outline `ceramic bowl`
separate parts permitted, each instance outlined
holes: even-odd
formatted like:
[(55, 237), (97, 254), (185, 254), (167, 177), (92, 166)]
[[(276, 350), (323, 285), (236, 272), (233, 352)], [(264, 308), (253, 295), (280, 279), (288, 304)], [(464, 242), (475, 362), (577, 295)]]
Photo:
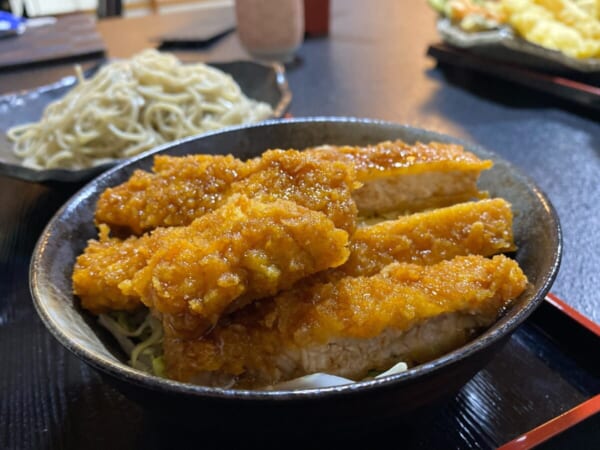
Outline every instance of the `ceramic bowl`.
[(254, 156), (269, 148), (302, 148), (326, 143), (361, 145), (391, 139), (402, 139), (408, 142), (435, 140), (462, 144), (471, 152), (494, 161), (494, 167), (481, 176), (480, 187), (511, 202), (515, 213), (514, 232), (518, 250), (514, 255), (530, 281), (530, 286), (494, 325), (469, 343), (441, 357), (398, 374), (372, 380), (333, 387), (288, 391), (259, 391), (213, 388), (177, 382), (152, 376), (129, 367), (114, 341), (97, 323), (93, 317), (81, 309), (71, 290), (71, 275), (75, 259), (83, 250), (88, 239), (96, 237), (93, 216), (97, 198), (104, 189), (125, 182), (135, 169), (150, 169), (153, 155), (145, 155), (118, 166), (94, 179), (68, 201), (55, 215), (45, 229), (34, 251), (30, 275), (31, 289), (37, 311), (50, 332), (71, 352), (96, 369), (128, 396), (161, 416), (191, 421), (199, 428), (235, 423), (236, 429), (260, 430), (267, 423), (269, 430), (288, 431), (298, 427), (299, 422), (313, 430), (375, 422), (410, 413), (454, 394), (486, 364), (543, 300), (558, 271), (561, 252), (561, 232), (557, 215), (544, 193), (524, 174), (496, 155), (482, 148), (438, 133), (393, 123), (351, 118), (307, 118), (267, 122), (259, 125), (237, 127), (168, 144), (155, 151), (178, 156), (193, 153), (225, 154), (231, 152), (242, 158)]

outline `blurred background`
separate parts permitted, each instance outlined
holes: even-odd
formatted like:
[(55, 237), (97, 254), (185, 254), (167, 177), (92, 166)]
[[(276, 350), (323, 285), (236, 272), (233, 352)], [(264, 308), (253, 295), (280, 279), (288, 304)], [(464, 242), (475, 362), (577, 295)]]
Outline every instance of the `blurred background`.
[(154, 13), (172, 12), (219, 6), (233, 5), (233, 0), (42, 0), (0, 0), (0, 7), (4, 10), (20, 16), (35, 17), (53, 14), (61, 14), (77, 12), (97, 12), (100, 17), (119, 15), (128, 16), (139, 16)]

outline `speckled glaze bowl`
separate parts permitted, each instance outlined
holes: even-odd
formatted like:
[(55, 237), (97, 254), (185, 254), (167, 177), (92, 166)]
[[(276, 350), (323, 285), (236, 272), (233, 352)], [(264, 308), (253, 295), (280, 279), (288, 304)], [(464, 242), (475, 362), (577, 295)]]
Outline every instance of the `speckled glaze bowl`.
[(368, 381), (328, 388), (290, 391), (258, 391), (212, 388), (181, 383), (148, 375), (129, 367), (112, 338), (97, 324), (92, 316), (80, 309), (71, 289), (71, 273), (76, 256), (82, 252), (88, 239), (96, 237), (93, 215), (97, 198), (104, 189), (125, 181), (135, 169), (151, 169), (152, 155), (146, 155), (113, 168), (92, 181), (69, 200), (53, 217), (40, 238), (33, 255), (30, 274), (31, 291), (40, 316), (51, 333), (70, 351), (96, 369), (128, 396), (163, 417), (191, 422), (196, 428), (222, 427), (226, 424), (235, 424), (236, 429), (259, 433), (267, 423), (269, 432), (298, 430), (298, 423), (305, 430), (326, 430), (338, 427), (364, 426), (387, 419), (403, 416), (453, 394), (483, 367), (543, 300), (558, 271), (561, 253), (561, 232), (558, 218), (548, 199), (531, 180), (502, 159), (480, 147), (440, 134), (399, 124), (352, 118), (307, 118), (269, 122), (257, 125), (231, 128), (221, 132), (186, 139), (160, 147), (155, 151), (179, 156), (194, 153), (224, 154), (232, 153), (242, 158), (254, 156), (269, 148), (302, 148), (326, 143), (361, 145), (392, 139), (402, 139), (408, 142), (433, 140), (460, 143), (480, 157), (494, 159), (494, 167), (481, 176), (480, 187), (511, 202), (515, 213), (514, 230), (518, 250), (515, 256), (530, 281), (530, 286), (492, 327), (468, 344), (435, 360), (402, 373)]

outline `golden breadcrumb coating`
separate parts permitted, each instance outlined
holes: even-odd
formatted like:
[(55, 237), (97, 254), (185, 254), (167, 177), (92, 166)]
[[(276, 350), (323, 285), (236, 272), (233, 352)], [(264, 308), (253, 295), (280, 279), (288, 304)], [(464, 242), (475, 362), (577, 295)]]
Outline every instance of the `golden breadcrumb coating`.
[[(206, 336), (196, 339), (184, 339), (171, 329), (165, 328), (164, 350), (169, 377), (184, 381), (199, 380), (209, 382), (225, 378), (234, 379), (239, 387), (253, 387), (281, 381), (305, 374), (305, 367), (334, 374), (350, 375), (341, 369), (343, 362), (336, 360), (336, 350), (346, 342), (352, 345), (380, 336), (388, 331), (405, 332), (434, 318), (456, 313), (480, 317), (479, 323), (489, 325), (509, 303), (523, 292), (527, 284), (527, 279), (515, 261), (500, 254), (491, 259), (478, 255), (469, 255), (427, 266), (403, 263), (392, 263), (379, 273), (369, 277), (346, 277), (331, 283), (319, 283), (298, 286), (273, 298), (256, 302), (227, 317)], [(310, 364), (311, 349), (324, 347), (326, 352), (317, 351), (319, 364)], [(359, 366), (353, 377), (362, 377), (373, 367)], [(355, 352), (353, 360), (365, 358), (373, 365), (373, 356)], [(432, 357), (431, 352), (426, 355), (407, 354), (416, 360), (421, 356)]]
[(81, 299), (82, 307), (96, 314), (104, 313), (113, 310), (132, 310), (142, 306), (138, 295), (127, 295), (122, 292), (120, 285), (133, 277), (137, 271), (143, 268), (154, 249), (150, 246), (154, 243), (146, 237), (142, 238), (133, 237), (123, 240), (109, 237), (109, 229), (104, 225), (100, 225), (99, 240), (89, 240), (85, 251), (77, 258), (72, 275), (73, 292)]
[(361, 185), (356, 181), (356, 174), (353, 167), (343, 162), (333, 161), (325, 161), (309, 153), (293, 150), (270, 150), (263, 153), (255, 162), (255, 170), (245, 178), (240, 180), (232, 185), (228, 195), (241, 194), (264, 201), (270, 201), (281, 198), (291, 201), (314, 211), (320, 211), (324, 213), (333, 221), (336, 226), (349, 232), (353, 232), (356, 224), (357, 209), (351, 193)]
[[(114, 231), (126, 230), (138, 234), (158, 227), (187, 225), (196, 218), (216, 208), (234, 193), (242, 193), (248, 196), (265, 195), (293, 200), (302, 205), (328, 214), (338, 226), (351, 232), (354, 222), (351, 218), (356, 209), (355, 202), (361, 215), (366, 216), (393, 211), (411, 212), (465, 201), (485, 196), (476, 186), (480, 172), (493, 166), (490, 160), (482, 160), (459, 145), (433, 142), (428, 144), (418, 143), (410, 145), (398, 140), (363, 147), (325, 146), (304, 151), (284, 150), (267, 151), (260, 157), (244, 162), (232, 156), (195, 155), (183, 157), (156, 156), (152, 173), (138, 170), (123, 184), (106, 190), (98, 200), (95, 222), (107, 224)], [(307, 196), (310, 187), (315, 192)], [(352, 194), (353, 202), (346, 196)]]
[[(479, 254), (486, 256), (515, 250), (512, 233), (512, 213), (509, 204), (502, 198), (461, 204), (406, 216), (357, 229), (350, 241), (350, 253), (346, 262), (339, 267), (314, 275), (321, 280), (331, 280), (348, 275), (365, 276), (374, 274), (391, 262), (409, 262), (425, 264), (432, 264), (458, 255)], [(123, 241), (108, 237), (108, 231), (104, 225), (101, 230), (99, 241), (91, 240), (83, 254), (78, 258), (73, 275), (74, 292), (81, 298), (84, 307), (96, 313), (122, 309), (128, 310), (140, 305), (139, 296), (129, 288), (127, 296), (122, 292), (130, 286), (130, 281), (137, 272), (145, 267), (149, 258), (160, 245), (161, 237), (166, 233), (184, 239), (184, 230), (156, 229), (152, 240), (146, 236), (139, 238), (132, 237)], [(193, 328), (195, 323), (189, 323), (186, 327)]]
[(250, 167), (242, 161), (232, 156), (208, 155), (195, 155), (176, 157), (157, 155), (154, 159), (153, 173), (140, 170), (136, 170), (127, 182), (104, 191), (98, 200), (96, 212), (96, 222), (108, 224), (112, 229), (124, 229), (138, 235), (145, 231), (158, 227), (186, 225), (201, 215), (216, 208), (221, 203), (223, 194), (234, 181), (246, 175)]
[(482, 160), (473, 153), (466, 151), (461, 145), (436, 142), (408, 144), (400, 140), (386, 141), (362, 147), (354, 146), (323, 146), (305, 150), (329, 161), (345, 161), (352, 164), (357, 172), (358, 180), (364, 183), (374, 179), (387, 177), (391, 174), (428, 172), (434, 169), (452, 170), (456, 169), (467, 170), (483, 170), (488, 169), (492, 166), (492, 162), (488, 160)]
[(289, 288), (298, 280), (316, 272), (342, 264), (348, 257), (348, 232), (337, 228), (323, 213), (310, 210), (288, 200), (276, 200), (266, 203), (239, 195), (231, 197), (225, 205), (197, 219), (189, 226), (162, 230), (151, 237), (159, 240), (155, 250), (142, 269), (137, 271), (131, 281), (120, 285), (125, 294), (138, 295), (144, 304), (160, 313), (179, 314), (191, 314), (214, 324), (222, 314), (237, 308), (255, 299), (274, 295), (283, 289)]
[(72, 277), (74, 294), (81, 298), (82, 306), (95, 314), (146, 307), (162, 321), (164, 332), (163, 351), (169, 378), (209, 385), (258, 388), (314, 372), (326, 372), (360, 380), (371, 370), (384, 370), (400, 360), (418, 365), (466, 343), (477, 329), (489, 326), (525, 288), (528, 281), (515, 260), (495, 254), (514, 250), (511, 206), (503, 199), (469, 201), (487, 196), (476, 187), (480, 173), (493, 165), (457, 145), (432, 142), (410, 144), (397, 140), (362, 147), (326, 146), (304, 150), (270, 150), (245, 162), (230, 155), (156, 156), (152, 172), (136, 171), (127, 182), (103, 192), (96, 207), (99, 240), (91, 240), (76, 262)]
[(106, 224), (115, 231), (126, 230), (138, 234), (159, 227), (188, 225), (195, 219), (219, 207), (232, 195), (241, 194), (266, 200), (280, 198), (294, 201), (300, 205), (327, 214), (337, 226), (350, 232), (354, 229), (357, 210), (350, 193), (357, 187), (353, 167), (343, 162), (328, 162), (309, 154), (293, 150), (285, 151), (266, 151), (261, 157), (244, 162), (231, 156), (197, 155), (182, 157), (156, 156), (152, 173), (137, 170), (127, 182), (103, 192), (97, 204), (96, 222)]
[(353, 165), (357, 173), (357, 179), (364, 185), (353, 193), (353, 197), (362, 216), (381, 214), (392, 211), (414, 212), (430, 208), (445, 206), (487, 196), (485, 192), (480, 192), (476, 184), (481, 172), (492, 167), (492, 160), (482, 160), (459, 145), (437, 142), (408, 144), (400, 140), (395, 140), (362, 147), (338, 146), (324, 146), (306, 150), (327, 161), (344, 161)]
[(450, 259), (458, 255), (479, 254), (486, 256), (515, 250), (512, 227), (512, 213), (510, 204), (502, 198), (469, 202), (405, 216), (357, 229), (351, 239), (351, 252), (347, 262), (334, 271), (339, 274), (362, 276), (374, 275), (385, 266), (393, 262), (410, 262), (424, 264), (431, 264)]

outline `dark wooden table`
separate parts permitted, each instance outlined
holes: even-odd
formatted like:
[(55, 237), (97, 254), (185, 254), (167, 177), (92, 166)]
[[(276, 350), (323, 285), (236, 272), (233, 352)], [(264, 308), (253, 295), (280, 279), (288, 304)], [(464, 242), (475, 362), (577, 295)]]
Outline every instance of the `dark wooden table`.
[[(600, 125), (597, 115), (532, 91), (464, 70), (439, 67), (425, 55), (429, 44), (438, 40), (434, 24), (435, 17), (424, 2), (393, 1), (362, 2), (345, 0), (333, 2), (330, 36), (307, 40), (299, 51), (298, 60), (287, 69), (294, 97), (289, 111), (295, 116), (336, 115), (370, 117), (394, 121), (443, 132), (481, 144), (510, 161), (530, 175), (548, 195), (560, 217), (564, 235), (564, 251), (561, 269), (552, 291), (590, 319), (600, 321), (598, 293), (600, 274)], [(106, 384), (97, 374), (62, 348), (44, 327), (34, 311), (28, 285), (28, 263), (37, 238), (52, 215), (81, 185), (52, 186), (31, 184), (8, 178), (0, 178), (0, 448), (17, 449), (65, 448), (74, 449), (159, 448), (186, 443), (159, 425), (140, 408)], [(106, 19), (98, 24), (112, 57), (126, 57), (147, 46), (155, 46), (154, 38), (171, 29), (202, 20), (201, 12), (130, 19)], [(524, 422), (495, 420), (478, 435), (466, 426), (444, 434), (446, 441), (424, 435), (412, 441), (420, 449), (440, 445), (446, 448), (494, 448), (565, 410), (570, 405), (549, 402)], [(45, 84), (71, 72), (71, 63), (0, 72), (0, 94)], [(193, 57), (209, 61), (221, 61), (247, 57), (233, 33), (206, 49), (194, 51)], [(192, 443), (203, 446), (200, 436)], [(494, 362), (503, 371), (502, 361)], [(399, 444), (401, 435), (393, 438)]]

